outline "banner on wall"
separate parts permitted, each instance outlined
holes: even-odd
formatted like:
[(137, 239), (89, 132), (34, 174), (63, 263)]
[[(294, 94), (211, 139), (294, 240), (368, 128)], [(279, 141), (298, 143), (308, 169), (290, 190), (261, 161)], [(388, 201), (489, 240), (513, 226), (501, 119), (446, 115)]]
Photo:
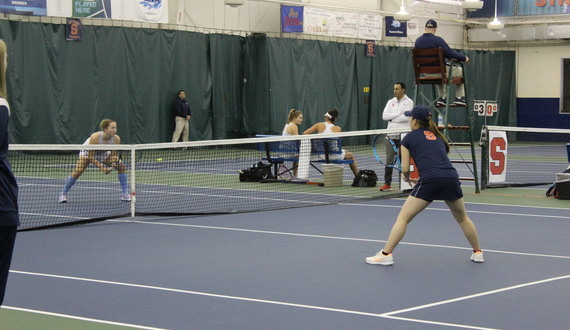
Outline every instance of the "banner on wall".
[(287, 33), (303, 33), (303, 6), (291, 6), (281, 5), (281, 26), (282, 32)]
[(66, 21), (66, 41), (81, 41), (82, 39), (82, 33), (83, 27), (80, 19), (74, 18), (67, 18)]
[(488, 168), (488, 182), (491, 183), (506, 182), (507, 156), (507, 152), (508, 142), (506, 132), (502, 131), (489, 131), (489, 153), (488, 157), (489, 161)]
[(337, 37), (357, 38), (359, 29), (360, 14), (356, 13), (348, 12), (342, 12), (336, 11), (332, 13), (334, 18), (333, 23), (333, 35)]
[[(570, 14), (570, 1), (566, 0), (535, 0), (523, 1), (501, 0), (497, 0), (497, 16), (501, 17), (524, 16), (549, 15), (561, 15)], [(485, 1), (482, 9), (467, 13), (469, 18), (486, 18), (493, 17), (495, 13), (494, 1)]]
[(420, 34), (418, 19), (414, 18), (415, 19), (412, 19), (406, 23), (407, 27), (407, 35), (410, 36), (416, 36)]
[(0, 0), (0, 12), (7, 14), (25, 15), (32, 16), (47, 16), (47, 9), (46, 0)]
[(382, 40), (382, 16), (376, 15), (371, 15), (361, 14), (360, 17), (358, 31), (358, 38), (363, 39), (378, 40)]
[(367, 57), (376, 57), (376, 52), (375, 41), (373, 40), (366, 40), (365, 55)]
[(136, 21), (141, 21), (153, 23), (168, 23), (168, 13), (167, 0), (139, 0), (135, 1), (131, 0), (112, 0), (112, 5), (113, 19), (129, 20)]
[(72, 9), (71, 0), (50, 0), (50, 1), (47, 5), (47, 16), (60, 17), (72, 17)]
[(75, 17), (98, 18), (112, 18), (111, 5), (111, 0), (73, 0), (71, 4), (72, 8), (72, 14), (71, 16)]
[(387, 16), (385, 17), (386, 31), (386, 37), (407, 37), (407, 26), (406, 22), (401, 22), (396, 20), (391, 16)]
[(30, 3), (30, 9), (33, 2), (37, 8), (43, 8), (43, 11), (36, 10), (33, 15), (45, 16), (46, 15), (57, 17), (70, 17), (101, 18), (140, 21), (154, 23), (168, 23), (168, 11), (167, 0), (48, 0), (0, 0), (0, 9), (3, 9), (3, 5), (8, 2), (23, 3)]
[(303, 27), (303, 33), (327, 36), (354, 38), (377, 40), (381, 40), (382, 22), (382, 16), (374, 15), (363, 15), (351, 12), (333, 11), (307, 6), (304, 7)]
[(332, 27), (332, 22), (334, 18), (332, 12), (323, 9), (305, 6), (304, 9), (303, 33), (322, 35), (328, 36), (332, 36), (333, 32)]

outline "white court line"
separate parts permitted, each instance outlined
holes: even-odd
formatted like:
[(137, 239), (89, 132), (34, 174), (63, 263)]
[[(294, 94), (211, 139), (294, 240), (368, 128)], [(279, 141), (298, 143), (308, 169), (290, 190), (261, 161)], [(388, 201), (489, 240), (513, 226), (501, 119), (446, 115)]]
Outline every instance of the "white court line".
[(171, 195), (185, 195), (196, 196), (217, 197), (230, 198), (252, 200), (252, 199), (257, 200), (265, 200), (283, 202), (304, 203), (309, 204), (324, 205), (331, 204), (326, 202), (313, 201), (295, 200), (291, 200), (280, 198), (267, 198), (263, 197), (241, 196), (233, 196), (213, 194), (197, 193), (178, 192), (166, 191), (148, 190), (144, 190), (144, 193), (164, 194)]
[[(504, 212), (482, 211), (474, 210), (467, 210), (468, 214), (476, 213), (481, 214), (506, 215), (510, 216), (531, 217), (551, 218), (570, 219), (570, 216), (553, 215), (531, 214), (518, 213)], [(384, 205), (370, 204), (348, 203), (339, 203), (339, 205), (359, 206), (360, 207), (366, 206), (369, 207), (394, 208), (401, 208), (401, 205)], [(441, 211), (445, 211), (449, 212), (449, 208), (445, 207), (440, 208), (428, 207), (424, 210)], [(482, 205), (505, 206), (505, 205), (491, 204), (482, 204)], [(569, 211), (569, 209), (557, 208), (558, 210), (565, 211)], [(517, 205), (507, 205), (511, 207), (520, 207)], [(533, 208), (535, 207), (530, 206), (526, 207)], [(553, 209), (552, 207), (547, 209)]]
[(49, 217), (59, 218), (74, 219), (83, 220), (92, 219), (87, 217), (70, 216), (60, 215), (48, 214), (36, 213), (26, 212), (22, 212), (19, 214), (26, 215), (36, 216)]
[[(349, 237), (330, 236), (324, 235), (306, 234), (287, 232), (268, 231), (262, 230), (248, 229), (229, 227), (224, 227), (200, 225), (183, 224), (156, 222), (140, 221), (136, 220), (134, 221), (124, 221), (126, 222), (144, 224), (166, 226), (187, 227), (194, 228), (209, 229), (233, 231), (267, 234), (278, 235), (302, 237), (342, 240), (381, 243), (385, 243), (385, 240), (370, 239)], [(484, 249), (484, 252), (490, 252), (502, 254), (529, 256), (566, 259), (570, 259), (570, 256), (542, 254), (509, 251), (488, 249)], [(467, 250), (471, 251), (471, 248), (445, 245), (419, 243), (405, 242), (401, 242), (398, 244), (406, 245), (426, 247), (442, 248), (463, 250)]]
[(478, 327), (465, 325), (457, 324), (442, 322), (431, 321), (418, 319), (406, 318), (402, 317), (390, 316), (382, 316), (382, 317), (396, 320), (413, 322), (417, 323), (421, 323), (433, 325), (439, 325), (452, 327), (463, 328), (471, 329), (486, 330), (500, 330), (495, 328), (482, 327)]
[(83, 278), (68, 276), (40, 273), (11, 270), (9, 272), (25, 275), (37, 276), (61, 279), (113, 285), (137, 288), (170, 292), (194, 295), (225, 299), (251, 302), (300, 308), (341, 313), (356, 315), (369, 316), (379, 318), (384, 318), (397, 319), (405, 321), (416, 322), (430, 324), (443, 325), (462, 328), (488, 330), (496, 330), (491, 328), (484, 328), (473, 326), (459, 324), (436, 322), (406, 318), (398, 318), (394, 317), (388, 313), (382, 314), (365, 312), (311, 305), (300, 304), (262, 299), (226, 295), (203, 292), (170, 288), (121, 282)]
[(513, 290), (521, 288), (527, 287), (559, 280), (570, 279), (570, 275), (555, 277), (537, 281), (530, 282), (512, 286), (480, 293), (437, 302), (404, 309), (394, 311), (386, 313), (381, 314), (381, 316), (390, 316), (413, 311), (429, 308), (442, 305), (456, 302), (471, 299), (489, 295)]
[(64, 314), (49, 312), (36, 310), (23, 308), (7, 306), (1, 306), (3, 309), (19, 311), (25, 312), (45, 315), (66, 318), (97, 323), (130, 327), (141, 329), (154, 330), (167, 330), (167, 329), (151, 327), (137, 325), (117, 322), (108, 321), (82, 317)]

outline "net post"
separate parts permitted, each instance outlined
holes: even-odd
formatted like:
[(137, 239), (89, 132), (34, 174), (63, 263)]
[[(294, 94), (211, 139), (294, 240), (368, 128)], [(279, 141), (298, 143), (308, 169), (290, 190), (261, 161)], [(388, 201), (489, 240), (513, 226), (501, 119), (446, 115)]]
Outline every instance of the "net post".
[(136, 167), (135, 158), (136, 160), (135, 153), (135, 149), (134, 145), (131, 145), (131, 151), (130, 149), (131, 157), (131, 221), (135, 220), (136, 198), (136, 188), (135, 190), (136, 184), (136, 176), (135, 165)]
[[(469, 107), (466, 107), (466, 111), (468, 112), (469, 127), (470, 126), (468, 137), (470, 140), (470, 147), (471, 155), (473, 162), (473, 172), (475, 184), (475, 193), (480, 193), (480, 186), (483, 184), (478, 181), (483, 179), (478, 177), (477, 165), (475, 147), (475, 143), (474, 138), (475, 140), (474, 128), (475, 130), (477, 120), (476, 115)], [(462, 68), (463, 70), (463, 65)], [(467, 93), (466, 96), (467, 98)]]
[(480, 144), (481, 148), (481, 190), (487, 190), (488, 175), (487, 177), (488, 167), (488, 139), (489, 133), (486, 125), (482, 127)]

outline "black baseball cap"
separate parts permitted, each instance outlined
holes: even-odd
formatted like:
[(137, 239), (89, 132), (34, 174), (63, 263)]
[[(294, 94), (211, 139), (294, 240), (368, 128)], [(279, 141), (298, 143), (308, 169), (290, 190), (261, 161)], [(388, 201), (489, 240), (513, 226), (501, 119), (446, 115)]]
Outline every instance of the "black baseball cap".
[(404, 114), (405, 116), (414, 118), (415, 119), (422, 121), (428, 121), (432, 115), (432, 114), (428, 107), (424, 105), (417, 105), (410, 111), (405, 111)]
[(437, 22), (435, 20), (431, 19), (429, 19), (426, 23), (425, 27), (428, 28), (437, 28)]

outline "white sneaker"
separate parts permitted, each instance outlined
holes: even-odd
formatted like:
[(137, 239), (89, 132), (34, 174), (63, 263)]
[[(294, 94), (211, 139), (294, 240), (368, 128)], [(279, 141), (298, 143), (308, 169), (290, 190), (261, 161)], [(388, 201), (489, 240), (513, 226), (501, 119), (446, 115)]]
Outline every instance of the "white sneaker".
[(373, 256), (369, 257), (366, 258), (366, 263), (370, 264), (383, 265), (387, 266), (395, 264), (394, 263), (392, 253), (391, 253), (387, 255), (382, 254), (383, 250), (381, 250)]
[(59, 197), (58, 202), (61, 203), (66, 203), (67, 201), (66, 195), (62, 194)]
[(131, 195), (129, 194), (122, 194), (121, 199), (121, 201), (125, 201), (130, 202), (131, 200)]
[(483, 263), (484, 261), (483, 255), (482, 251), (477, 251), (472, 254), (470, 259), (474, 262), (479, 263)]

